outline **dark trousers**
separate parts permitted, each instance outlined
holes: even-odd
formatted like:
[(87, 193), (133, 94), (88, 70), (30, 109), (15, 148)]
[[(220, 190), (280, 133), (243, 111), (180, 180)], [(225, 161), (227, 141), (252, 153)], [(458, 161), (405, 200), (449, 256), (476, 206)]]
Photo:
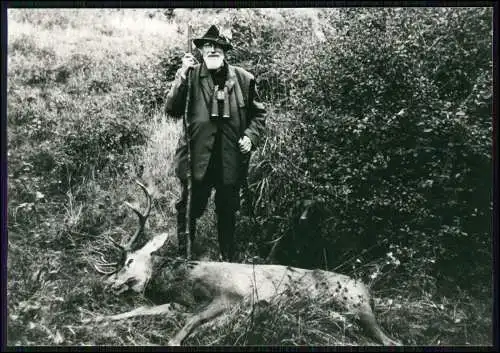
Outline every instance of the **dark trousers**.
[[(233, 261), (235, 249), (234, 240), (236, 213), (239, 208), (240, 202), (239, 185), (233, 184), (224, 184), (219, 176), (220, 170), (217, 168), (209, 167), (205, 177), (202, 181), (193, 181), (192, 186), (191, 209), (191, 244), (195, 242), (196, 224), (197, 219), (202, 216), (205, 210), (213, 189), (215, 189), (215, 210), (217, 218), (217, 227), (220, 252), (224, 261)], [(186, 214), (187, 210), (188, 188), (187, 180), (181, 180), (181, 196), (176, 204), (177, 214), (177, 232), (180, 256), (186, 256), (187, 230), (187, 219)]]

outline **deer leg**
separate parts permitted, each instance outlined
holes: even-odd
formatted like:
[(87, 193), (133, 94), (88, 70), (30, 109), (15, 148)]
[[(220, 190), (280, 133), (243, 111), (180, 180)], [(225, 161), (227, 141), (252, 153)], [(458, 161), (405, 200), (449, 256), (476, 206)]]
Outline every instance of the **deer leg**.
[(194, 330), (202, 324), (211, 320), (220, 315), (227, 310), (228, 302), (222, 299), (216, 299), (206, 306), (202, 311), (197, 314), (193, 315), (187, 322), (184, 326), (173, 338), (169, 340), (168, 345), (171, 346), (180, 346), (185, 338), (191, 334)]
[(99, 316), (92, 320), (93, 319), (88, 320), (84, 320), (84, 322), (94, 321), (95, 322), (101, 322), (107, 320), (113, 321), (117, 321), (127, 319), (132, 317), (141, 316), (147, 316), (168, 314), (169, 316), (174, 314), (177, 312), (172, 309), (172, 304), (170, 303), (160, 305), (148, 307), (149, 306), (142, 306), (132, 310), (128, 312), (123, 313), (109, 316)]
[(360, 322), (366, 331), (381, 344), (387, 346), (400, 346), (401, 343), (391, 339), (383, 332), (377, 322), (373, 313), (371, 309), (368, 311), (364, 311), (359, 313)]

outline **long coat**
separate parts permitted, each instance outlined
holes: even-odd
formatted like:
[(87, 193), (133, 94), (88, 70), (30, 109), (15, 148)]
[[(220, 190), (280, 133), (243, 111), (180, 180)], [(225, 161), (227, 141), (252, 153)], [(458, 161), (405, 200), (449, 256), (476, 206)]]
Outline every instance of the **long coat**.
[[(252, 141), (252, 151), (257, 148), (264, 133), (265, 123), (265, 108), (259, 100), (254, 76), (240, 67), (228, 65), (227, 79), (225, 84), (228, 89), (230, 108), (230, 119), (219, 125), (222, 130), (220, 143), (222, 167), (222, 179), (225, 184), (236, 184), (242, 181), (248, 167), (248, 155), (243, 155), (239, 149), (238, 140), (245, 135)], [(205, 64), (198, 64), (192, 69), (191, 78), (190, 106), (188, 108), (187, 120), (191, 146), (192, 177), (197, 181), (201, 181), (205, 175), (213, 149), (218, 126), (210, 117), (211, 105), (214, 86), (212, 78)], [(166, 99), (166, 110), (169, 115), (179, 118), (185, 113), (187, 82), (181, 78), (179, 69)], [(187, 175), (187, 147), (185, 143), (185, 137), (181, 136), (176, 154), (176, 175), (181, 179), (185, 179)]]

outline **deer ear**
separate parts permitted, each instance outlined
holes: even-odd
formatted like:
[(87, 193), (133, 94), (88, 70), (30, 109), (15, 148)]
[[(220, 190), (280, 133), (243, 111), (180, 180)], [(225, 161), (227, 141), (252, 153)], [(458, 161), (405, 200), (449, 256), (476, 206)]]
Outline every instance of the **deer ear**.
[(152, 251), (150, 254), (153, 257), (161, 257), (165, 256), (167, 251), (166, 251), (165, 247), (162, 247)]
[(157, 250), (154, 250), (149, 254), (154, 257), (156, 256), (159, 256), (159, 249), (155, 249)]
[(162, 249), (159, 249), (152, 252), (151, 253), (151, 260), (153, 264), (158, 264), (162, 262), (162, 260), (165, 260), (168, 256), (166, 253), (166, 251)]
[(159, 241), (158, 243), (155, 243), (155, 245), (150, 253), (152, 257), (159, 256), (166, 256), (167, 250), (167, 246), (166, 246), (169, 239), (169, 238), (168, 234), (163, 241)]

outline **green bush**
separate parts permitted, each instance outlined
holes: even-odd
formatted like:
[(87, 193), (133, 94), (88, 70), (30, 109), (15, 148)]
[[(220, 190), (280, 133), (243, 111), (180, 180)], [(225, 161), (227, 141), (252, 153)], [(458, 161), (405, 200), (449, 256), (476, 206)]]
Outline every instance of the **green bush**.
[[(289, 258), (286, 252), (278, 261), (313, 267), (337, 266), (344, 263), (355, 266), (357, 261), (366, 264), (384, 257), (393, 249), (399, 249), (399, 274), (409, 282), (416, 273), (436, 275), (437, 279), (467, 286), (481, 285), (490, 280), (491, 267), (490, 238), (491, 196), (491, 85), (491, 9), (469, 9), (344, 9), (330, 18), (331, 30), (325, 43), (311, 51), (307, 61), (296, 75), (281, 77), (293, 88), (285, 101), (299, 119), (293, 126), (292, 139), (268, 156), (273, 174), (267, 180), (269, 193), (262, 200), (266, 207), (256, 207), (257, 212), (274, 237), (294, 230), (275, 215), (288, 215), (295, 200), (314, 199), (323, 204), (323, 221), (308, 230), (325, 249), (328, 256), (316, 256), (313, 262)], [(253, 190), (259, 194), (262, 181)]]
[(163, 110), (165, 100), (176, 72), (181, 67), (181, 61), (184, 51), (178, 48), (165, 48), (165, 51), (158, 57), (156, 62), (152, 63), (146, 63), (138, 70), (144, 74), (136, 76), (134, 80), (129, 83), (128, 87), (133, 93), (133, 101), (142, 106), (146, 115), (151, 115), (155, 112)]

